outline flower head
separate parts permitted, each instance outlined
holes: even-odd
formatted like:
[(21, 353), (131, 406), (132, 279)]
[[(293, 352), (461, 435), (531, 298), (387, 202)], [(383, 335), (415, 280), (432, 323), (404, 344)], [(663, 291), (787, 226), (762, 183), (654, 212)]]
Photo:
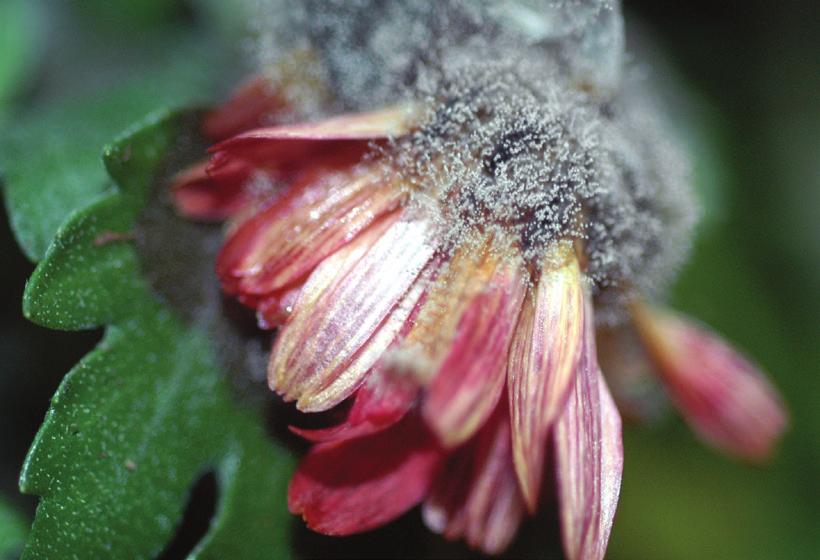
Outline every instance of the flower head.
[[(602, 558), (613, 522), (622, 473), (621, 419), (598, 360), (596, 329), (614, 323), (634, 325), (672, 398), (699, 434), (719, 447), (753, 459), (767, 455), (786, 419), (777, 397), (752, 366), (706, 330), (642, 302), (657, 295), (685, 254), (695, 215), (681, 156), (643, 95), (632, 86), (586, 80), (591, 43), (581, 40), (578, 58), (566, 59), (567, 46), (604, 25), (617, 44), (620, 19), (594, 2), (556, 8), (559, 25), (532, 38), (482, 3), (443, 2), (440, 9), (461, 33), (441, 29), (415, 12), (410, 1), (400, 17), (416, 22), (428, 50), (402, 61), (416, 73), (412, 87), (376, 91), (393, 105), (298, 123), (292, 117), (301, 110), (284, 88), (253, 81), (207, 119), (205, 132), (218, 141), (209, 159), (180, 174), (173, 190), (179, 210), (194, 219), (230, 219), (231, 225), (216, 267), (225, 291), (256, 311), (261, 328), (279, 328), (267, 370), (270, 387), (303, 412), (320, 412), (351, 401), (345, 421), (323, 429), (292, 429), (315, 443), (291, 481), (288, 506), (312, 528), (325, 534), (344, 535), (379, 527), (420, 503), (429, 528), (493, 554), (507, 547), (524, 516), (538, 509), (547, 465), (554, 464), (565, 552), (572, 558)], [(307, 5), (309, 28), (323, 28), (311, 58), (322, 61), (323, 93), (340, 87), (336, 106), (350, 106), (361, 83), (344, 74), (338, 44), (344, 44), (344, 17), (334, 23)], [(376, 13), (390, 25), (400, 15)]]

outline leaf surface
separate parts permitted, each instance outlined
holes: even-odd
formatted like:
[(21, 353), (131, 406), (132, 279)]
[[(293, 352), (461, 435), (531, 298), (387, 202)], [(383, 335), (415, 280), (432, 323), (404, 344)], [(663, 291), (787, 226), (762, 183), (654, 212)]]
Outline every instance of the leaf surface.
[(73, 213), (61, 228), (29, 282), (24, 297), (25, 316), (46, 327), (73, 330), (106, 327), (101, 343), (64, 377), (25, 463), (19, 483), (23, 492), (43, 496), (23, 558), (150, 558), (161, 552), (178, 525), (191, 486), (204, 473), (214, 471), (219, 489), (217, 508), (209, 529), (190, 557), (195, 558), (286, 558), (289, 521), (284, 494), (292, 461), (265, 433), (252, 408), (242, 403), (217, 358), (214, 344), (203, 325), (185, 322), (162, 301), (144, 278), (141, 257), (132, 236), (144, 206), (148, 203), (161, 162), (182, 132), (182, 116), (165, 111), (150, 117), (105, 150), (104, 162), (115, 185), (101, 193), (92, 203)]

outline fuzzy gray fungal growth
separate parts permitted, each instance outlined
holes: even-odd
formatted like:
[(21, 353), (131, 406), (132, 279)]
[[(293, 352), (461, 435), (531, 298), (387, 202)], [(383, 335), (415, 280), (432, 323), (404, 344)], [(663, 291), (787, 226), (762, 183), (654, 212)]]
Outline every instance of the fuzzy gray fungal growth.
[[(368, 109), (406, 97), (419, 72), (426, 66), (435, 65), (448, 50), (468, 45), (475, 41), (488, 42), (501, 37), (528, 45), (538, 45), (564, 64), (573, 77), (604, 87), (614, 87), (620, 71), (623, 32), (618, 0), (301, 0), (244, 0), (252, 13), (251, 29), (255, 37), (253, 54), (275, 85), (288, 85), (291, 101), (308, 116), (334, 111)], [(332, 93), (326, 96), (312, 88), (304, 88), (294, 82), (286, 61), (295, 55), (300, 72), (310, 75), (308, 82), (321, 81)], [(309, 59), (300, 55), (311, 52)]]
[(412, 206), (437, 221), (445, 246), (451, 249), (490, 238), (508, 241), (531, 263), (541, 261), (555, 242), (570, 241), (585, 247), (587, 276), (593, 281), (604, 322), (618, 317), (615, 311), (633, 292), (655, 294), (664, 287), (686, 255), (696, 214), (688, 179), (686, 158), (671, 138), (642, 82), (623, 78), (623, 24), (618, 1), (596, 0), (442, 0), (437, 2), (373, 0), (247, 0), (256, 4), (260, 59), (274, 81), (287, 81), (280, 63), (295, 51), (311, 53), (302, 72), (323, 85), (292, 95), (294, 105), (306, 116), (367, 109), (411, 98), (427, 108), (415, 132), (395, 140), (382, 154), (391, 172), (404, 176)]
[[(444, 235), (446, 246), (455, 246), (480, 236), (491, 236), (497, 239), (511, 238), (527, 258), (533, 260), (545, 254), (547, 244), (558, 240), (584, 237), (580, 216), (584, 203), (598, 192), (596, 161), (598, 138), (595, 132), (594, 109), (587, 104), (585, 95), (568, 87), (554, 64), (533, 52), (496, 45), (451, 50), (439, 68), (438, 82), (429, 77), (423, 96), (430, 110), (425, 123), (414, 133), (398, 140), (392, 151), (394, 165), (404, 173), (418, 201), (437, 200), (432, 213)], [(499, 62), (486, 62), (493, 55)]]
[(603, 144), (607, 146), (606, 175), (601, 182), (607, 186), (591, 202), (586, 250), (590, 260), (589, 266), (596, 274), (600, 302), (620, 299), (619, 289), (626, 286), (648, 297), (660, 296), (688, 255), (699, 211), (691, 186), (690, 166), (686, 154), (661, 116), (657, 99), (650, 94), (644, 81), (637, 78), (625, 81), (623, 91), (602, 109), (603, 129)]

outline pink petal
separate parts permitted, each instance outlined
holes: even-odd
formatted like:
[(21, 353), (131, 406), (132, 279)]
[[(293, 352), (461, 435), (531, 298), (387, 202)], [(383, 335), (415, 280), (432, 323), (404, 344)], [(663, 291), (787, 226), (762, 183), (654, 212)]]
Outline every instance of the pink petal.
[(557, 479), (564, 550), (570, 560), (580, 559), (589, 560), (602, 559), (605, 553), (618, 501), (623, 467), (623, 453), (620, 417), (597, 363), (591, 301), (587, 297), (584, 340), (581, 361), (574, 379), (572, 391), (564, 409), (556, 421), (554, 438), (556, 457)]
[(352, 394), (394, 339), (415, 307), (425, 288), (424, 282), (416, 281), (434, 253), (434, 246), (430, 238), (430, 226), (427, 222), (390, 219), (381, 228), (372, 228), (323, 262), (313, 273), (303, 288), (288, 321), (277, 338), (269, 367), (269, 384), (288, 400), (297, 399), (297, 407), (304, 411), (319, 411), (331, 408)]
[(512, 443), (516, 469), (524, 497), (531, 511), (535, 511), (541, 484), (546, 442), (551, 425), (563, 407), (569, 393), (580, 355), (584, 322), (582, 281), (577, 260), (571, 250), (564, 250), (562, 264), (548, 264), (542, 272), (537, 286), (531, 291), (523, 305), (522, 311), (510, 349), (508, 367), (508, 387), (512, 424)]
[(325, 186), (321, 179), (326, 169), (313, 169), (305, 173), (278, 197), (272, 197), (265, 206), (231, 232), (227, 241), (217, 257), (216, 271), (226, 292), (233, 294), (241, 293), (239, 289), (243, 274), (249, 266), (246, 262), (249, 254), (254, 247), (258, 245), (267, 228), (274, 227), (294, 213), (307, 206), (314, 205), (325, 197)]
[(366, 171), (325, 173), (314, 178), (312, 183), (299, 188), (304, 189), (296, 204), (291, 200), (283, 200), (258, 213), (255, 217), (247, 221), (234, 232), (220, 257), (219, 275), (240, 293), (258, 295), (269, 294), (289, 287), (303, 280), (320, 262), (346, 244), (384, 215), (397, 209), (403, 196), (399, 188), (383, 180), (376, 169)]
[(288, 501), (291, 512), (301, 515), (311, 529), (329, 535), (347, 535), (372, 529), (391, 521), (419, 503), (428, 492), (441, 463), (442, 453), (436, 446), (433, 438), (416, 418), (410, 417), (388, 430), (369, 437), (315, 446), (302, 461), (290, 483)]
[(527, 287), (521, 275), (522, 264), (517, 262), (500, 268), (484, 289), (473, 298), (460, 320), (451, 347), (428, 388), (424, 403), (424, 418), (446, 446), (455, 446), (469, 439), (491, 414), (502, 393), (506, 376), (507, 353)]
[(677, 314), (636, 305), (633, 313), (635, 323), (671, 397), (688, 422), (706, 441), (723, 450), (741, 457), (757, 461), (766, 459), (787, 425), (787, 414), (779, 397), (760, 370), (707, 328)]
[(221, 140), (262, 125), (285, 108), (284, 100), (273, 90), (268, 80), (262, 76), (255, 76), (238, 87), (229, 100), (206, 115), (203, 121), (203, 133), (213, 140)]
[(497, 554), (506, 549), (516, 533), (526, 509), (520, 491), (512, 462), (509, 417), (506, 402), (502, 401), (492, 418), (481, 430), (475, 440), (457, 452), (439, 475), (430, 497), (424, 502), (423, 513), (425, 523), (434, 531), (442, 534), (449, 539), (465, 538), (469, 545), (490, 554)]
[(216, 169), (235, 158), (245, 160), (258, 166), (272, 168), (297, 164), (301, 165), (311, 154), (320, 153), (325, 154), (347, 150), (358, 150), (359, 157), (366, 151), (368, 142), (375, 140), (383, 140), (406, 133), (413, 119), (413, 108), (406, 106), (400, 106), (366, 113), (345, 115), (319, 122), (277, 126), (256, 129), (234, 137), (211, 148), (215, 155), (212, 161), (212, 168)]
[(365, 436), (382, 431), (400, 421), (411, 408), (418, 392), (418, 384), (380, 369), (370, 374), (367, 381), (356, 392), (354, 402), (345, 421), (338, 425), (329, 428), (309, 430), (291, 427), (292, 431), (314, 442), (340, 441)]
[(413, 117), (413, 107), (401, 105), (383, 109), (355, 114), (347, 114), (317, 122), (275, 126), (256, 129), (237, 136), (215, 147), (214, 151), (234, 148), (245, 143), (254, 143), (258, 141), (307, 140), (366, 140), (391, 137), (406, 133)]

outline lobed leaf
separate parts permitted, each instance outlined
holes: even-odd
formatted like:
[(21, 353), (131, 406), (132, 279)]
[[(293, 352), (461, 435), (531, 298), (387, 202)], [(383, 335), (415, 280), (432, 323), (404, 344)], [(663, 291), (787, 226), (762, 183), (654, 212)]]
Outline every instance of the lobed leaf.
[(289, 515), (286, 509), (285, 489), (291, 468), (290, 458), (266, 436), (253, 411), (237, 401), (215, 355), (214, 345), (200, 328), (184, 323), (156, 297), (142, 276), (139, 256), (129, 237), (146, 202), (162, 159), (181, 132), (181, 114), (163, 112), (150, 117), (105, 150), (105, 163), (116, 185), (83, 209), (75, 212), (60, 230), (26, 288), (24, 311), (34, 321), (53, 328), (80, 329), (105, 325), (104, 339), (64, 378), (26, 460), (20, 479), (21, 491), (42, 497), (23, 558), (148, 558), (160, 552), (171, 537), (181, 517), (190, 487), (204, 472), (214, 471), (219, 485), (219, 502), (208, 532), (192, 554), (192, 558), (287, 558)]

